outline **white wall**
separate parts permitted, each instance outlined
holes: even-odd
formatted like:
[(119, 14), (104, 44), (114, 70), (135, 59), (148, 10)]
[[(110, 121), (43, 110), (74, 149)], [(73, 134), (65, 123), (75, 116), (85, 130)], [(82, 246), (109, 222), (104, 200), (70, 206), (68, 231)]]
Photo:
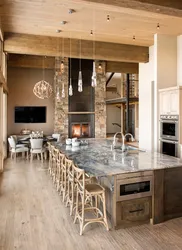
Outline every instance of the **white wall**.
[(176, 86), (177, 84), (177, 37), (168, 35), (155, 34), (154, 37), (154, 145), (153, 147), (155, 151), (159, 151), (159, 89), (161, 89)]
[(150, 151), (152, 149), (153, 139), (152, 131), (153, 129), (153, 100), (152, 102), (153, 97), (152, 92), (153, 94), (153, 90), (152, 82), (154, 78), (154, 48), (152, 45), (149, 49), (149, 62), (147, 63), (140, 63), (139, 66), (139, 147)]
[(177, 84), (178, 86), (182, 86), (182, 35), (181, 35), (177, 37)]
[(178, 37), (174, 36), (155, 34), (154, 37), (154, 46), (150, 47), (149, 52), (149, 62), (144, 64), (145, 63), (139, 63), (139, 114), (139, 147), (149, 150), (159, 151), (159, 93), (158, 95), (159, 89), (176, 86), (177, 84), (177, 38)]

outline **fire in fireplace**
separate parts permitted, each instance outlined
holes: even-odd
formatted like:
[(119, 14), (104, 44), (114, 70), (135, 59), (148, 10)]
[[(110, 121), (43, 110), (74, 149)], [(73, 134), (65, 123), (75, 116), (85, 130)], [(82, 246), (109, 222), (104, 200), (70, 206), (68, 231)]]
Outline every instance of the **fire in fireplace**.
[(90, 124), (88, 123), (72, 123), (72, 130), (71, 128), (72, 134), (72, 139), (73, 137), (82, 138), (89, 138), (90, 136)]

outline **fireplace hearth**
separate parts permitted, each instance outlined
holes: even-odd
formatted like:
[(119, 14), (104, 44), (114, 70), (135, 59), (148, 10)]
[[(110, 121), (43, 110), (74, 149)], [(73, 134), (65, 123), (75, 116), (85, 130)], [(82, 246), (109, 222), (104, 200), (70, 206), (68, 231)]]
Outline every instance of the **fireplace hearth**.
[(74, 137), (81, 138), (89, 138), (91, 136), (90, 133), (90, 123), (72, 123), (71, 126), (71, 130), (72, 132), (71, 137), (74, 138)]

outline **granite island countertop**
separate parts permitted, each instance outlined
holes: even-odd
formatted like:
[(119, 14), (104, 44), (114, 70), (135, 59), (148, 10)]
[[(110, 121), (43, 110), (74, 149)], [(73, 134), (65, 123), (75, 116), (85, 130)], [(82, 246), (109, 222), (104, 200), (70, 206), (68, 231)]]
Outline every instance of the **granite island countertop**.
[(122, 153), (120, 149), (111, 150), (112, 140), (104, 139), (88, 139), (89, 144), (84, 146), (75, 147), (69, 146), (64, 143), (58, 143), (52, 142), (56, 147), (70, 159), (73, 160), (76, 165), (82, 169), (83, 169), (89, 174), (97, 177), (106, 176), (110, 176), (125, 173), (144, 171), (162, 169), (167, 168), (178, 167), (182, 167), (182, 160), (178, 158), (166, 155), (161, 154), (156, 152), (144, 152), (132, 153), (126, 152)]

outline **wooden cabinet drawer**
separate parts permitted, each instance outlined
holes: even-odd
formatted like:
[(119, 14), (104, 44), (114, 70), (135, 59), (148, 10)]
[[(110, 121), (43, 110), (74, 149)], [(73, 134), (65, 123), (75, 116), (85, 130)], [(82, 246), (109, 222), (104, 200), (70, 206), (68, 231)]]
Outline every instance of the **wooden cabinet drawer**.
[(120, 202), (117, 203), (117, 221), (120, 225), (122, 222), (123, 221), (133, 221), (131, 222), (138, 221), (146, 220), (150, 219), (151, 215), (151, 197), (145, 197), (147, 198), (143, 198), (132, 200)]

